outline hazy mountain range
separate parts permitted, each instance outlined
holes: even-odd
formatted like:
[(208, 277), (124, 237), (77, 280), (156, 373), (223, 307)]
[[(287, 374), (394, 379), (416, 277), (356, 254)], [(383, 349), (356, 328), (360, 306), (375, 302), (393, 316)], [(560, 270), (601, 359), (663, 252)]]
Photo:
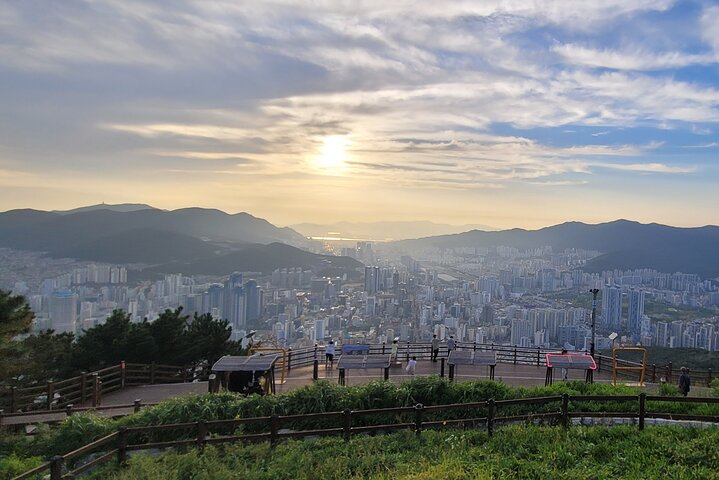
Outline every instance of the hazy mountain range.
[[(153, 266), (148, 272), (175, 272), (221, 275), (237, 270), (267, 272), (279, 267), (303, 266), (327, 269), (352, 270), (361, 266), (360, 262), (344, 257), (318, 255), (299, 249), (310, 245), (305, 236), (288, 227), (280, 228), (247, 213), (229, 214), (215, 209), (189, 208), (167, 211), (140, 204), (106, 205), (102, 204), (61, 212), (53, 212), (24, 209), (0, 213), (0, 247), (47, 252), (51, 256), (115, 263), (140, 263)], [(477, 230), (394, 242), (394, 246), (411, 250), (424, 247), (492, 247), (501, 245), (524, 249), (552, 246), (556, 253), (572, 247), (599, 251), (603, 254), (589, 262), (585, 270), (595, 272), (614, 269), (653, 268), (665, 272), (699, 273), (703, 278), (719, 278), (719, 226), (683, 228), (618, 220), (596, 225), (570, 222), (537, 230), (514, 229), (499, 231)], [(328, 225), (301, 224), (296, 226), (309, 236), (321, 236), (334, 231), (341, 235), (374, 238), (400, 237), (434, 229), (461, 228), (429, 222), (389, 222), (359, 223), (342, 222)]]
[(691, 228), (682, 228), (656, 224), (646, 224), (625, 220), (598, 224), (588, 224), (577, 222), (569, 222), (536, 230), (515, 229), (490, 232), (477, 230), (458, 234), (438, 236), (397, 242), (398, 247), (493, 247), (502, 245), (517, 248), (521, 250), (551, 245), (556, 253), (568, 248), (580, 248), (599, 251), (604, 253), (588, 263), (584, 271), (594, 272), (615, 269), (654, 268), (663, 272), (697, 273), (704, 278), (719, 278), (719, 226), (710, 226)]
[(490, 231), (496, 229), (483, 225), (453, 225), (437, 223), (426, 221), (384, 221), (382, 222), (340, 222), (328, 224), (321, 224), (303, 223), (289, 226), (293, 229), (308, 237), (334, 237), (375, 240), (379, 241), (408, 239), (465, 232), (472, 230), (481, 230)]
[(289, 228), (279, 228), (260, 218), (244, 213), (231, 215), (218, 210), (195, 208), (166, 211), (143, 205), (106, 205), (102, 204), (63, 212), (52, 212), (33, 210), (16, 210), (0, 213), (0, 247), (46, 252), (52, 256), (121, 264), (141, 263), (151, 265), (150, 273), (166, 273), (173, 272), (224, 275), (236, 270), (268, 272), (280, 267), (315, 267), (319, 269), (353, 270), (362, 264), (350, 258), (318, 255), (296, 248), (308, 245), (307, 238)]

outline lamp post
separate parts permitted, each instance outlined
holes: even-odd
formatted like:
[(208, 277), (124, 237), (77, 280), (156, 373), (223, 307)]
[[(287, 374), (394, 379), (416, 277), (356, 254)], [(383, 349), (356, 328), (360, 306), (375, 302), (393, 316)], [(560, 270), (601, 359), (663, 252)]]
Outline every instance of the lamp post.
[(594, 288), (589, 291), (593, 294), (592, 307), (592, 314), (591, 319), (592, 321), (591, 326), (592, 332), (592, 336), (590, 348), (590, 354), (594, 359), (595, 353), (596, 317), (596, 312), (597, 296), (600, 289)]

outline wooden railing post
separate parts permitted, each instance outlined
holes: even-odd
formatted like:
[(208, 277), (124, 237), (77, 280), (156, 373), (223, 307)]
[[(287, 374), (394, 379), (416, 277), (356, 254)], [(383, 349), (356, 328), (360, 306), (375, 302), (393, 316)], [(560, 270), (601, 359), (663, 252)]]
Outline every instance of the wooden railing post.
[(12, 386), (10, 390), (10, 413), (15, 413), (17, 409), (17, 387), (13, 386)]
[(4, 410), (2, 409), (0, 409), (0, 429), (2, 429), (3, 423), (4, 414)]
[(54, 384), (51, 380), (50, 382), (47, 382), (47, 410), (52, 410), (53, 399), (54, 395)]
[(455, 366), (454, 364), (450, 364), (449, 367), (449, 380), (450, 382), (454, 381), (455, 371)]
[(652, 364), (652, 379), (651, 383), (656, 383), (656, 364)]
[(415, 405), (415, 434), (420, 437), (422, 429), (423, 411), (424, 408), (422, 404), (419, 403)]
[(569, 396), (567, 393), (563, 393), (561, 403), (561, 420), (563, 428), (566, 429), (569, 427), (569, 413), (568, 408), (569, 400)]
[(287, 364), (286, 368), (287, 372), (290, 372), (291, 368), (292, 360), (292, 347), (288, 348), (287, 357)]
[(120, 389), (124, 389), (125, 388), (126, 378), (126, 363), (124, 360), (120, 362)]
[(707, 375), (707, 386), (711, 386), (712, 378), (712, 368), (708, 368)]
[(276, 445), (278, 438), (277, 439), (279, 427), (279, 418), (276, 414), (272, 414), (270, 420), (270, 441), (272, 448)]
[(440, 360), (440, 377), (442, 377), (442, 379), (445, 375), (445, 362), (446, 360), (443, 356)]
[(151, 364), (150, 371), (150, 384), (153, 385), (155, 384), (156, 370), (156, 362), (153, 361)]
[(518, 364), (517, 363), (517, 346), (515, 345), (514, 347), (513, 358), (514, 356), (513, 361), (514, 365)]
[(343, 417), (343, 435), (345, 441), (349, 441), (351, 437), (352, 413), (350, 409), (345, 409), (343, 412), (344, 416)]
[(473, 351), (476, 352), (477, 348), (477, 343), (475, 342), (477, 341), (473, 342)]
[(318, 368), (319, 362), (317, 358), (315, 358), (313, 362), (313, 380), (318, 380)]
[(133, 405), (133, 409), (134, 413), (138, 413), (140, 411), (141, 407), (141, 399), (135, 399)]
[(98, 407), (100, 400), (100, 381), (99, 376), (96, 372), (92, 374), (93, 381), (92, 404), (93, 407)]
[(487, 407), (487, 432), (490, 437), (493, 435), (494, 425), (495, 403), (494, 399), (490, 399), (486, 401)]
[(638, 424), (639, 430), (643, 430), (645, 425), (646, 405), (646, 393), (643, 392), (638, 395), (639, 401), (639, 415)]
[(60, 455), (55, 455), (57, 456), (52, 457), (50, 467), (50, 480), (61, 480), (63, 473), (64, 457)]
[(667, 368), (667, 381), (668, 383), (672, 383), (672, 362), (669, 362)]
[(207, 426), (205, 421), (201, 420), (197, 422), (197, 441), (196, 439), (197, 446), (200, 450), (204, 449), (208, 432)]
[(128, 445), (127, 436), (127, 427), (120, 427), (118, 431), (117, 448), (117, 456), (118, 464), (122, 466), (126, 463), (127, 459), (127, 443)]
[(87, 376), (86, 372), (82, 372), (80, 376), (80, 402), (82, 405), (85, 401), (87, 397)]
[(540, 366), (541, 348), (539, 347), (537, 347), (537, 355), (536, 360), (537, 366)]
[(65, 413), (67, 417), (72, 416), (73, 412), (73, 409), (74, 405), (72, 404), (67, 404), (65, 407)]

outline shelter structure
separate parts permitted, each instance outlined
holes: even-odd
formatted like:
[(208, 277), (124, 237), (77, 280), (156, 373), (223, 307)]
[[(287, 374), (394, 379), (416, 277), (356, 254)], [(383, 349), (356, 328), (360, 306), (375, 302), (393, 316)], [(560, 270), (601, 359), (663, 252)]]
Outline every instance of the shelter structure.
[(257, 353), (250, 356), (222, 356), (212, 367), (212, 371), (217, 375), (222, 387), (230, 391), (246, 394), (258, 393), (264, 395), (276, 393), (275, 376), (275, 366), (281, 355), (274, 353), (267, 354)]

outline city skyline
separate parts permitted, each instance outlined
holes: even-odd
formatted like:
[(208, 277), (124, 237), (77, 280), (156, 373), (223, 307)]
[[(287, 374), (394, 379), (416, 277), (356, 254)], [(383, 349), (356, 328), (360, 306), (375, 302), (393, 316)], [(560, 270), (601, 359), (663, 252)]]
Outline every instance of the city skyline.
[(719, 7), (708, 2), (581, 2), (568, 9), (558, 2), (456, 2), (441, 6), (370, 2), (354, 5), (274, 1), (248, 5), (231, 2), (173, 2), (173, 9), (145, 2), (5, 3), (0, 9), (0, 210), (28, 207), (56, 211), (96, 203), (140, 202), (167, 209), (197, 206), (254, 214), (278, 225), (407, 219), (534, 229), (567, 221), (598, 223), (621, 218), (679, 226), (715, 224), (719, 112)]

